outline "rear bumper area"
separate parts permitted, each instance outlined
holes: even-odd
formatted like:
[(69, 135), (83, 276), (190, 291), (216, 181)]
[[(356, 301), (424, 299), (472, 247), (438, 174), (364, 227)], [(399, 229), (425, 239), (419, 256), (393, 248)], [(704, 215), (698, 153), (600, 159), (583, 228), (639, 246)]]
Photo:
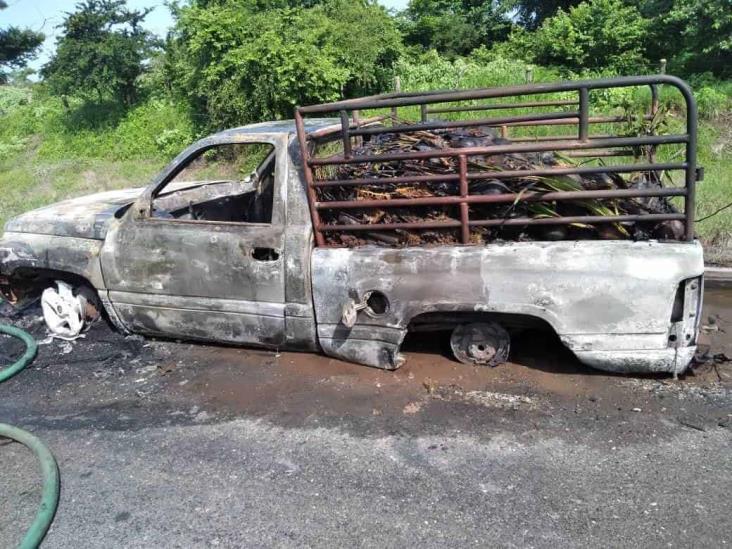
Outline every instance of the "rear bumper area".
[(693, 277), (680, 282), (677, 288), (670, 308), (671, 312), (667, 332), (644, 334), (620, 334), (561, 336), (562, 342), (585, 364), (595, 368), (607, 371), (629, 373), (647, 373), (668, 372), (674, 374), (679, 374), (686, 370), (695, 354), (700, 321), (704, 281), (702, 277)]

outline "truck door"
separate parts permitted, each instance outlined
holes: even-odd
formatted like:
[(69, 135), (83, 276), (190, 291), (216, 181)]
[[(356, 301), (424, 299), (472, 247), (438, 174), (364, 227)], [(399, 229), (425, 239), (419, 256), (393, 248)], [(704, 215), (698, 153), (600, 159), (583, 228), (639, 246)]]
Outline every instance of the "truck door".
[(279, 346), (285, 338), (284, 197), (287, 174), (286, 146), (279, 137), (239, 136), (230, 142), (206, 140), (181, 154), (110, 229), (102, 251), (102, 267), (109, 298), (120, 321), (135, 332), (222, 342), (269, 346)]

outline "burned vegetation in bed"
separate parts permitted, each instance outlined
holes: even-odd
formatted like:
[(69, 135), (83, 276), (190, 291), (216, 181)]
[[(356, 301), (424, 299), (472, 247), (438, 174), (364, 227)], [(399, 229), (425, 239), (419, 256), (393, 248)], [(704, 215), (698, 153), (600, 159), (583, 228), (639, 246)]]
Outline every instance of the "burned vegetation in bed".
[[(650, 240), (682, 240), (684, 224), (676, 220), (553, 224), (551, 218), (596, 216), (603, 217), (679, 213), (667, 196), (656, 196), (542, 201), (536, 200), (547, 193), (616, 190), (648, 190), (662, 187), (662, 172), (656, 171), (621, 174), (610, 171), (590, 174), (521, 175), (496, 178), (496, 172), (543, 171), (578, 167), (579, 161), (557, 152), (467, 155), (468, 191), (470, 196), (510, 195), (493, 202), (472, 203), (468, 205), (469, 220), (498, 220), (490, 226), (470, 226), (470, 243), (477, 245), (500, 241), (540, 241), (606, 239)], [(314, 175), (318, 181), (362, 181), (358, 184), (319, 186), (316, 190), (318, 203), (369, 201), (369, 207), (328, 207), (319, 212), (324, 226), (414, 224), (430, 223), (431, 227), (349, 231), (330, 230), (325, 232), (326, 245), (351, 247), (367, 244), (395, 247), (461, 243), (459, 202), (442, 205), (420, 205), (420, 199), (439, 197), (460, 197), (460, 158), (448, 155), (435, 158), (418, 158), (318, 166)], [(479, 127), (414, 131), (407, 133), (381, 133), (362, 140), (353, 148), (352, 157), (389, 155), (395, 153), (416, 153), (511, 144), (491, 128)], [(522, 225), (520, 219), (543, 219), (548, 224)], [(428, 180), (407, 182), (390, 179), (428, 176)], [(639, 159), (648, 152), (637, 150)], [(399, 199), (410, 199), (409, 205)]]

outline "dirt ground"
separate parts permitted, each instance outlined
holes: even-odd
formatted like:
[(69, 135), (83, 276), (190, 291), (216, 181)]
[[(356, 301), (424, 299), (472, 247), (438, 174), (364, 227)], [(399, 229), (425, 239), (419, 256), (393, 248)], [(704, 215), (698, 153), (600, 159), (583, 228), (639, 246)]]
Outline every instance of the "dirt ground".
[[(27, 428), (47, 440), (58, 456), (64, 485), (59, 513), (45, 544), (50, 547), (87, 546), (149, 546), (334, 545), (485, 544), (489, 534), (501, 547), (600, 544), (717, 546), (732, 541), (729, 492), (732, 487), (732, 362), (732, 290), (706, 291), (699, 364), (682, 377), (610, 375), (583, 367), (552, 334), (528, 331), (512, 342), (511, 362), (496, 368), (469, 367), (451, 359), (446, 335), (410, 337), (405, 344), (406, 365), (392, 373), (310, 354), (281, 353), (121, 336), (103, 323), (95, 324), (84, 339), (71, 343), (45, 339), (45, 330), (36, 310), (12, 320), (42, 340), (34, 365), (0, 387), (0, 420)], [(0, 545), (9, 546), (21, 536), (23, 520), (29, 523), (38, 493), (37, 476), (31, 459), (14, 445), (0, 445), (0, 479)], [(245, 467), (285, 468), (257, 485), (240, 485), (244, 464), (219, 457), (224, 437), (231, 442), (227, 452), (251, 453)], [(394, 514), (388, 521), (373, 504), (398, 485), (399, 497), (388, 495)], [(1, 339), (0, 360), (5, 361), (19, 352), (13, 340)], [(496, 496), (490, 501), (474, 502), (475, 485)], [(366, 519), (383, 523), (382, 529), (361, 529)], [(452, 516), (450, 524), (429, 522), (432, 515)], [(239, 488), (226, 499), (218, 499), (231, 482)], [(310, 488), (330, 498), (315, 505)], [(151, 512), (165, 515), (164, 524), (149, 519)], [(378, 488), (371, 485), (377, 470), (384, 476)], [(480, 480), (487, 466), (499, 476)], [(131, 480), (143, 476), (149, 492)], [(643, 510), (637, 507), (639, 499), (648, 499)]]

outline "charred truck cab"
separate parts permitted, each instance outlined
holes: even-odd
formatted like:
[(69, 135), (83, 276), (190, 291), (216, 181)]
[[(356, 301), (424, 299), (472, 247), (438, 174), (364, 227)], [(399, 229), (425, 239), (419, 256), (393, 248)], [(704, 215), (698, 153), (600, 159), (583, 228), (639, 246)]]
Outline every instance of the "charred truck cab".
[[(261, 123), (225, 131), (197, 142), (178, 156), (147, 188), (108, 192), (66, 201), (21, 215), (8, 222), (0, 244), (0, 287), (7, 300), (16, 304), (61, 280), (79, 292), (93, 289), (109, 320), (126, 332), (271, 348), (313, 351), (375, 367), (396, 369), (405, 361), (399, 349), (408, 330), (452, 330), (451, 343), (458, 360), (491, 366), (509, 359), (510, 332), (525, 325), (546, 325), (584, 364), (608, 371), (680, 373), (688, 367), (696, 349), (704, 271), (702, 248), (693, 235), (694, 187), (701, 172), (696, 168), (696, 106), (688, 86), (677, 78), (660, 75), (448, 92), (396, 93), (299, 108), (293, 121)], [(613, 87), (637, 88), (649, 102), (648, 111), (636, 117), (592, 115), (593, 95)], [(680, 93), (686, 104), (684, 132), (655, 135), (662, 93)], [(484, 112), (511, 112), (484, 118)]]

